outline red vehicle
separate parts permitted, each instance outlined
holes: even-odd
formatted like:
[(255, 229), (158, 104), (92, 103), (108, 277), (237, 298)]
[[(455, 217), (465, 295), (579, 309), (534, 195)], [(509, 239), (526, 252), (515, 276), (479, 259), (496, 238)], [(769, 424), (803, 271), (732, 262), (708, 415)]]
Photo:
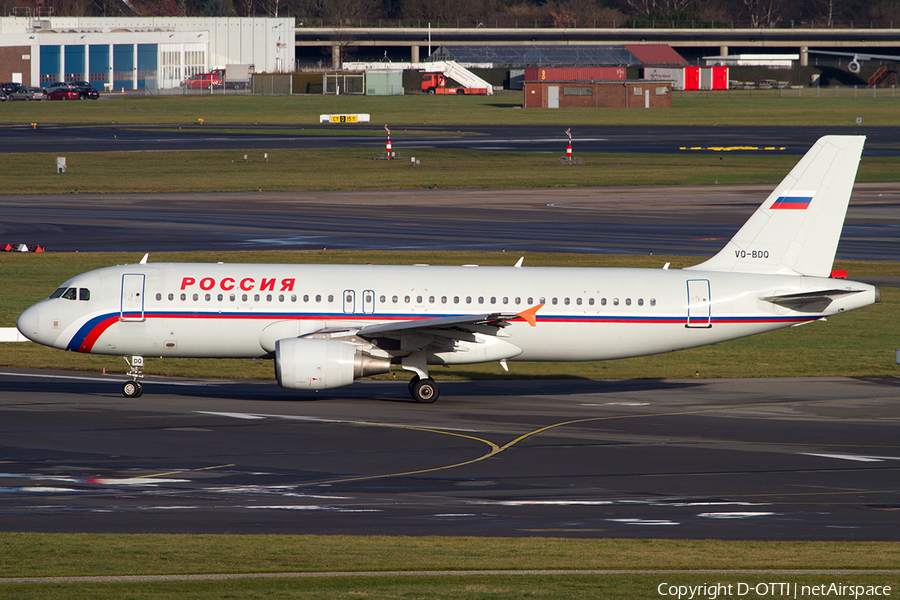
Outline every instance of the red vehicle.
[(48, 93), (48, 98), (51, 100), (76, 100), (81, 99), (81, 94), (78, 88), (72, 85), (60, 85), (51, 89)]
[(486, 88), (445, 87), (448, 79), (444, 74), (438, 73), (423, 73), (422, 91), (431, 94), (487, 94), (488, 92)]
[(208, 73), (201, 73), (192, 76), (182, 82), (183, 87), (190, 89), (203, 89), (222, 88), (224, 84), (224, 70), (220, 69), (216, 69)]

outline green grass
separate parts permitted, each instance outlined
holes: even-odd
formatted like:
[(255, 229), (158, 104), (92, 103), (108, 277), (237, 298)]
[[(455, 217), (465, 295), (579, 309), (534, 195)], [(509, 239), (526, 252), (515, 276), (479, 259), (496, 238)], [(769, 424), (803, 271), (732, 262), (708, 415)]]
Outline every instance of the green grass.
[[(893, 355), (900, 335), (900, 322), (896, 318), (900, 297), (899, 288), (884, 288), (880, 304), (818, 322), (712, 346), (668, 354), (615, 361), (579, 363), (510, 363), (510, 373), (504, 372), (497, 362), (431, 370), (437, 380), (522, 378), (653, 379), (704, 377), (887, 376), (898, 374)], [(138, 255), (96, 253), (42, 254), (4, 253), (0, 257), (0, 281), (17, 281), (16, 286), (4, 286), (0, 292), (0, 326), (13, 327), (19, 313), (33, 303), (48, 296), (59, 284), (75, 274), (110, 265), (139, 261)], [(152, 262), (279, 262), (294, 263), (459, 264), (510, 265), (519, 257), (511, 253), (432, 252), (428, 253), (327, 251), (307, 252), (272, 251), (268, 252), (166, 253), (151, 255)], [(0, 344), (0, 365), (10, 367), (75, 369), (121, 373), (128, 370), (122, 358), (64, 352), (30, 343), (18, 344)], [(264, 360), (261, 365), (250, 360), (163, 359), (148, 357), (147, 372), (158, 375), (269, 379), (274, 378), (271, 363)], [(658, 268), (669, 261), (674, 269), (698, 263), (700, 259), (678, 256), (527, 254), (529, 266), (628, 267)], [(900, 275), (899, 263), (839, 262), (834, 267), (847, 269), (850, 277)], [(410, 374), (399, 370), (397, 377), (407, 379)]]
[(198, 124), (201, 118), (205, 126), (218, 127), (225, 125), (318, 125), (320, 114), (369, 113), (373, 124), (394, 126), (413, 125), (557, 125), (577, 129), (577, 125), (686, 125), (853, 126), (859, 116), (867, 126), (895, 126), (900, 97), (896, 98), (793, 98), (732, 92), (673, 96), (671, 109), (522, 109), (521, 92), (505, 92), (492, 96), (430, 96), (418, 94), (388, 97), (344, 96), (247, 96), (125, 97), (109, 95), (98, 101), (66, 102), (9, 102), (0, 113), (0, 122), (19, 125), (55, 123), (106, 124), (158, 124), (181, 125)]
[[(29, 153), (0, 154), (0, 166), (6, 194), (69, 193), (185, 193), (314, 190), (469, 188), (566, 187), (633, 185), (665, 185), (778, 183), (796, 163), (798, 157), (778, 154), (750, 156), (724, 152), (713, 155), (686, 152), (678, 154), (580, 154), (586, 165), (573, 167), (556, 165), (556, 155), (533, 153), (485, 152), (433, 149), (406, 151), (402, 140), (395, 137), (394, 148), (405, 158), (395, 161), (373, 160), (379, 149), (270, 150), (267, 164), (262, 150), (78, 153), (66, 153), (68, 173), (55, 175), (55, 154)], [(900, 158), (863, 158), (857, 181), (895, 181), (900, 179)], [(410, 155), (420, 160), (418, 169), (410, 166)]]
[(473, 599), (540, 598), (544, 599), (599, 598), (654, 598), (661, 583), (676, 585), (731, 584), (779, 581), (812, 585), (834, 582), (856, 585), (897, 585), (897, 574), (812, 575), (748, 573), (722, 574), (674, 574), (673, 570), (859, 569), (865, 571), (899, 568), (898, 545), (887, 543), (806, 543), (699, 541), (544, 539), (352, 536), (219, 536), (28, 534), (0, 534), (0, 556), (5, 567), (1, 577), (91, 576), (228, 573), (252, 573), (362, 571), (439, 571), (445, 573), (464, 570), (651, 570), (652, 574), (595, 575), (568, 573), (553, 575), (400, 575), (375, 577), (347, 576), (304, 579), (241, 579), (224, 581), (99, 583), (53, 583), (1, 584), (4, 599), (189, 598), (410, 598)]

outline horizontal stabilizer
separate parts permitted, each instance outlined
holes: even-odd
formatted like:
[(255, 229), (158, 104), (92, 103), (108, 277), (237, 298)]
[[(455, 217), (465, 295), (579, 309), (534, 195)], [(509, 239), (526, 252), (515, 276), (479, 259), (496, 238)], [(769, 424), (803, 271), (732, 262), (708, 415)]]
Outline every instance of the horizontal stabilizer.
[(799, 312), (823, 312), (831, 304), (833, 300), (846, 295), (859, 293), (865, 290), (832, 289), (828, 290), (762, 297), (759, 299)]

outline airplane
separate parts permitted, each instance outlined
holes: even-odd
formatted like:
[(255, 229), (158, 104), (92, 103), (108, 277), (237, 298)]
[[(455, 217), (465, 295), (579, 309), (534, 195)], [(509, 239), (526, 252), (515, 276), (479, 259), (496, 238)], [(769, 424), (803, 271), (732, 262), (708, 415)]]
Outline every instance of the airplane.
[(894, 55), (883, 55), (866, 53), (852, 52), (854, 53), (829, 51), (807, 50), (805, 52), (812, 54), (819, 54), (843, 57), (851, 58), (852, 59), (848, 66), (848, 70), (854, 74), (858, 74), (861, 69), (861, 61), (870, 60), (883, 60), (896, 62), (900, 62), (900, 56)]
[(408, 388), (415, 402), (429, 403), (439, 399), (439, 387), (429, 375), (429, 366), (499, 361), (505, 370), (509, 361), (596, 361), (656, 354), (717, 343), (818, 320), (881, 301), (877, 287), (832, 276), (832, 265), (865, 140), (865, 136), (826, 136), (818, 140), (720, 252), (697, 266), (680, 269), (568, 268), (509, 266), (354, 265), (149, 263), (147, 255), (137, 264), (98, 269), (70, 278), (47, 298), (26, 309), (16, 321), (20, 332), (34, 342), (69, 351), (124, 356), (132, 367), (122, 391), (128, 398), (142, 395), (143, 357), (272, 358), (279, 386), (296, 390), (322, 390), (348, 385), (360, 377), (389, 372), (393, 364), (414, 373)]

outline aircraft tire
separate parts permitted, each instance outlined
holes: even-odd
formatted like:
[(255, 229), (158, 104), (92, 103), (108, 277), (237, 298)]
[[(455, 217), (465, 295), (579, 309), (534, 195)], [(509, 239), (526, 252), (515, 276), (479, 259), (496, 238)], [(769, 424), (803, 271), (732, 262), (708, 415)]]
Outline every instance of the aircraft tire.
[(136, 381), (129, 381), (124, 384), (122, 389), (123, 395), (129, 398), (136, 398), (141, 396), (143, 392), (143, 389), (140, 383)]
[(414, 385), (419, 381), (420, 381), (420, 377), (418, 375), (414, 375), (412, 379), (408, 382), (408, 388), (411, 395), (413, 395), (414, 394), (413, 389)]
[(415, 382), (411, 387), (411, 393), (414, 399), (418, 403), (434, 403), (439, 397), (440, 393), (435, 381), (429, 377)]

